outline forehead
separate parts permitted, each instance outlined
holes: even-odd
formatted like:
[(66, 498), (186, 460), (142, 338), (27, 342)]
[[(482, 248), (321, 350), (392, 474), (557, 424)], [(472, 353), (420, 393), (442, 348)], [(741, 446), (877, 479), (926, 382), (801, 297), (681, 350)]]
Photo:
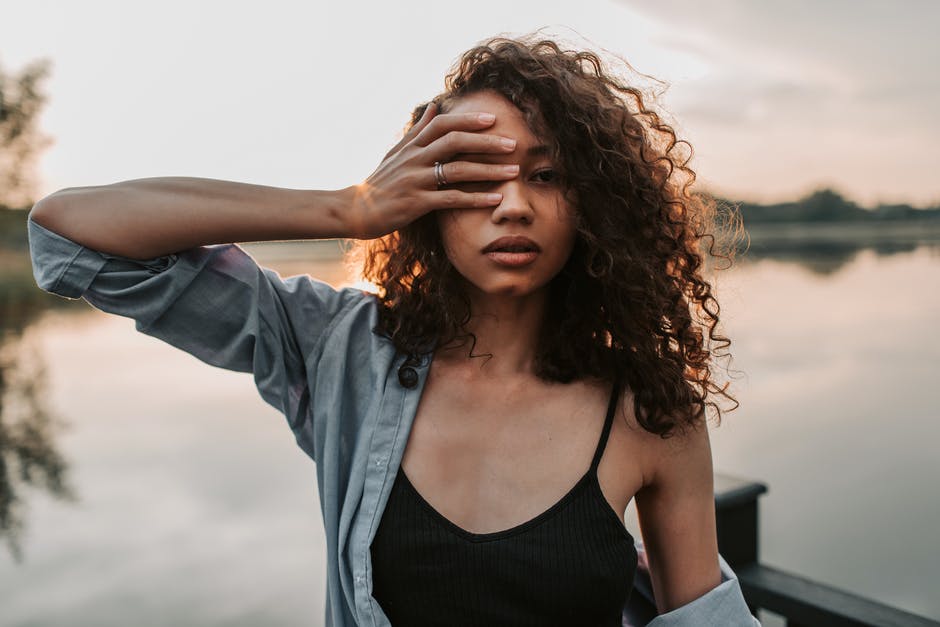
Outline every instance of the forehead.
[(496, 120), (494, 124), (480, 132), (488, 134), (495, 134), (515, 138), (517, 142), (531, 144), (542, 143), (529, 127), (521, 110), (500, 94), (494, 91), (482, 91), (469, 94), (454, 100), (448, 108), (446, 113), (464, 113), (479, 112), (492, 113), (496, 115)]

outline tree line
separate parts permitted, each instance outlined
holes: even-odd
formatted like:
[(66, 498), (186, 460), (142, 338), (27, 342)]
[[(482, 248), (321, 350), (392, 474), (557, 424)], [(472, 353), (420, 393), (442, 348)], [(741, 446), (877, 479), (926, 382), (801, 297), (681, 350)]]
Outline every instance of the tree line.
[[(38, 128), (38, 117), (48, 100), (42, 84), (51, 72), (51, 62), (45, 58), (27, 65), (20, 73), (7, 73), (0, 65), (0, 246), (18, 248), (25, 246), (25, 214), (36, 200), (36, 158), (52, 141)], [(891, 221), (921, 219), (940, 219), (940, 206), (920, 208), (905, 204), (881, 204), (872, 208), (864, 208), (831, 189), (820, 189), (801, 199), (773, 204), (763, 204), (716, 197), (721, 206), (735, 208), (740, 212), (745, 226), (758, 223)]]
[(803, 223), (920, 220), (940, 220), (940, 206), (921, 208), (916, 208), (908, 204), (880, 204), (871, 208), (864, 208), (833, 190), (827, 188), (816, 191), (805, 197), (798, 200), (773, 204), (762, 204), (719, 199), (720, 204), (737, 207), (741, 214), (744, 224), (799, 222)]

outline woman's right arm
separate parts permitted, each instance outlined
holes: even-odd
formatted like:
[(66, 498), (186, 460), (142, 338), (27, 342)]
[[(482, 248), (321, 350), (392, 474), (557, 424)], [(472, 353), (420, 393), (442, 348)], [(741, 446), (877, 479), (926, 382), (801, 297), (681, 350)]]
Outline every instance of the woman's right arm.
[(33, 221), (77, 243), (100, 252), (136, 259), (148, 259), (204, 245), (252, 241), (352, 237), (343, 212), (352, 205), (353, 188), (334, 192), (287, 189), (219, 180), (182, 177), (167, 177), (132, 180), (103, 186), (67, 188), (44, 198), (33, 207), (30, 216)]
[[(109, 185), (63, 189), (37, 202), (29, 217), (38, 224), (81, 245), (100, 252), (135, 259), (150, 259), (203, 245), (273, 240), (341, 238), (371, 239), (394, 231), (435, 208), (477, 208), (497, 205), (501, 195), (437, 188), (432, 164), (437, 161), (446, 161), (456, 154), (508, 153), (514, 147), (496, 135), (477, 132), (493, 125), (494, 118), (475, 113), (434, 115), (430, 105), (422, 118), (388, 154), (378, 168), (363, 183), (336, 191), (297, 190), (209, 179), (178, 177), (137, 179)], [(465, 161), (445, 164), (446, 179), (451, 182), (512, 179), (517, 172), (504, 166)]]
[[(471, 207), (492, 204), (484, 195), (437, 189), (432, 164), (460, 151), (478, 153), (501, 149), (496, 136), (460, 131), (492, 125), (462, 116), (442, 116), (413, 128), (364, 183), (338, 192), (308, 192), (201, 179), (177, 178), (146, 179), (96, 187), (67, 189), (43, 199), (34, 208), (28, 219), (30, 250), (36, 283), (46, 291), (68, 298), (82, 298), (100, 310), (134, 319), (138, 331), (162, 340), (214, 366), (253, 374), (261, 396), (286, 416), (294, 430), (304, 428), (308, 407), (318, 398), (307, 369), (315, 368), (332, 324), (354, 308), (370, 302), (363, 292), (348, 287), (340, 290), (306, 275), (281, 278), (275, 271), (258, 266), (250, 255), (230, 242), (329, 237), (378, 237), (437, 207)], [(509, 178), (498, 165), (449, 163), (446, 176), (452, 181)], [(301, 439), (312, 456), (315, 438), (309, 428)]]

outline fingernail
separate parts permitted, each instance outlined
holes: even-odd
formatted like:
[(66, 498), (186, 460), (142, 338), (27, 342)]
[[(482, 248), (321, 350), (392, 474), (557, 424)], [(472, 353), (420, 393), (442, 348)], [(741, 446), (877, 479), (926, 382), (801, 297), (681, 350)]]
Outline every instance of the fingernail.
[(502, 146), (503, 146), (510, 149), (514, 148), (516, 144), (516, 140), (509, 138), (502, 138), (501, 141)]
[(486, 194), (486, 198), (487, 202), (495, 204), (495, 203), (499, 203), (502, 199), (502, 194), (498, 193), (490, 193)]
[(519, 165), (513, 164), (511, 165), (507, 165), (503, 166), (504, 171), (507, 173), (514, 174), (518, 173), (519, 169)]
[(495, 114), (487, 113), (482, 113), (477, 117), (481, 123), (492, 123), (495, 119)]

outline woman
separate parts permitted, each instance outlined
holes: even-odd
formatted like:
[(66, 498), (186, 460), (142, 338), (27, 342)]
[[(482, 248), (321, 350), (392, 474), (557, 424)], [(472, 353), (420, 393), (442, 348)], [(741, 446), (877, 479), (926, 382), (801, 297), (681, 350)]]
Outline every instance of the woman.
[[(634, 91), (618, 83), (591, 53), (563, 51), (551, 41), (493, 39), (467, 52), (447, 79), (445, 92), (416, 111), (411, 128), (364, 183), (337, 192), (290, 190), (202, 179), (166, 178), (62, 190), (38, 202), (30, 214), (31, 249), (37, 281), (42, 288), (137, 320), (137, 328), (223, 368), (253, 373), (262, 398), (285, 414), (301, 448), (315, 460), (327, 539), (327, 625), (619, 625), (638, 561), (633, 539), (623, 526), (623, 511), (635, 496), (659, 616), (651, 625), (753, 624), (733, 575), (717, 554), (710, 451), (703, 417), (715, 394), (728, 396), (709, 379), (713, 353), (706, 340), (728, 341), (715, 333), (719, 310), (701, 271), (706, 204), (686, 192), (692, 173), (672, 154), (676, 138)], [(379, 286), (379, 296), (348, 288), (336, 290), (305, 275), (282, 279), (229, 242), (332, 237), (371, 240), (363, 247), (365, 275)]]

